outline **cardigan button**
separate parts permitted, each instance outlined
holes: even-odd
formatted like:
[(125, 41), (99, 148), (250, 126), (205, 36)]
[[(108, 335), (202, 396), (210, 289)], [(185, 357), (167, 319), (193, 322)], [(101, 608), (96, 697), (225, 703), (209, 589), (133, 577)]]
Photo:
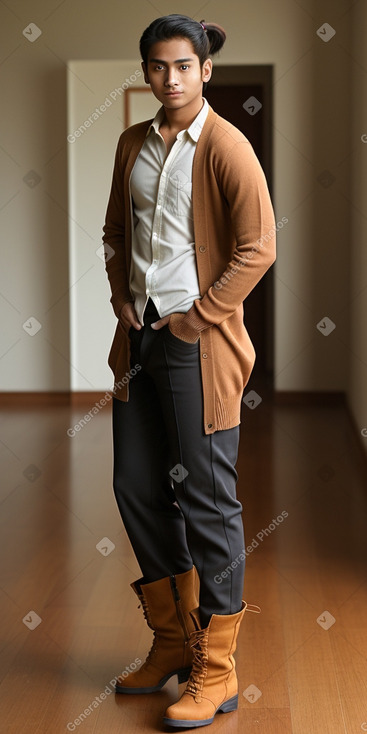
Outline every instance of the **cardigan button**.
[(206, 247), (204, 246), (200, 246), (199, 248), (199, 252), (201, 252), (202, 253), (206, 251)]
[(203, 353), (202, 356), (205, 360), (208, 356), (207, 353)]
[(213, 426), (212, 422), (211, 424), (210, 422), (208, 425), (208, 428), (212, 428)]

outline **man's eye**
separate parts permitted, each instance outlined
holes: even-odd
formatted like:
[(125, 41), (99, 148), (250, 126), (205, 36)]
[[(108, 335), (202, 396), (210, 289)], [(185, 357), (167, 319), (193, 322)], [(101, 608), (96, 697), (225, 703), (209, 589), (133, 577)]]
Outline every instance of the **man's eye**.
[(187, 65), (183, 64), (182, 66), (181, 64), (181, 68), (183, 68), (188, 69), (189, 67), (189, 65)]

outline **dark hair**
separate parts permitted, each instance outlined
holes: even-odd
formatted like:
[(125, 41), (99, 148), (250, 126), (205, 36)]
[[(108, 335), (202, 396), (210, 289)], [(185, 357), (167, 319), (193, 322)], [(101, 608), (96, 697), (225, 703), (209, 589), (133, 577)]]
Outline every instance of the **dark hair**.
[(222, 47), (226, 39), (226, 33), (222, 27), (213, 23), (207, 23), (203, 20), (199, 22), (187, 16), (178, 14), (170, 14), (159, 18), (155, 20), (146, 28), (141, 37), (139, 46), (142, 59), (147, 64), (149, 50), (152, 45), (159, 41), (168, 40), (175, 37), (182, 37), (190, 40), (194, 49), (195, 53), (199, 58), (201, 68), (209, 56), (218, 52)]

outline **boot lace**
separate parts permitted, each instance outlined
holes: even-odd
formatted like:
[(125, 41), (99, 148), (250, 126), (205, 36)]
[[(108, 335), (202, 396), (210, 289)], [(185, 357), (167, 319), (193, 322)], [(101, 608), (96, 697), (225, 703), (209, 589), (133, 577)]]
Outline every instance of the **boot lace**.
[[(208, 659), (209, 628), (205, 629), (201, 629), (191, 633), (189, 644), (193, 651), (193, 657), (192, 670), (186, 686), (185, 693), (195, 697), (202, 692), (205, 679), (207, 675)], [(257, 613), (261, 612), (260, 606), (245, 603), (245, 611)]]
[(148, 604), (144, 596), (140, 596), (140, 603), (137, 609), (142, 608), (143, 614), (146, 621), (149, 627), (152, 628), (152, 624), (149, 613), (149, 609)]
[(200, 692), (202, 691), (207, 672), (208, 656), (208, 630), (199, 630), (191, 634), (190, 645), (193, 651), (193, 657), (192, 670), (186, 686), (185, 692), (194, 697)]

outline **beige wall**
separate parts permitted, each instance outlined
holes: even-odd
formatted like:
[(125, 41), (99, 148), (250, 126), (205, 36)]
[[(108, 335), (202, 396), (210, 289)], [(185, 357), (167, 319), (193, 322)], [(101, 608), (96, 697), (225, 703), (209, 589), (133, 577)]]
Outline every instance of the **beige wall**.
[[(116, 318), (110, 304), (110, 287), (105, 273), (104, 249), (101, 239), (101, 227), (104, 222), (107, 201), (111, 185), (111, 179), (117, 140), (125, 125), (125, 87), (128, 91), (130, 124), (153, 117), (160, 105), (144, 81), (139, 61), (135, 59), (131, 61), (85, 60), (69, 61), (67, 78), (68, 92), (68, 167), (69, 193), (69, 232), (70, 333), (71, 391), (88, 391), (92, 387), (103, 390), (112, 386), (113, 376), (106, 360), (116, 326)], [(140, 91), (131, 94), (132, 89), (144, 90), (144, 94)], [(145, 108), (141, 105), (144, 97)]]
[[(350, 234), (348, 193), (349, 183), (349, 36), (350, 14), (341, 15), (347, 4), (333, 1), (315, 3), (315, 12), (308, 11), (304, 20), (307, 39), (306, 53), (299, 46), (296, 62), (285, 77), (286, 91), (282, 96), (275, 139), (282, 137), (281, 152), (276, 162), (277, 187), (284, 197), (284, 207), (291, 210), (290, 222), (279, 244), (276, 285), (276, 386), (278, 390), (341, 390), (345, 388), (348, 357), (345, 347), (348, 336), (348, 264), (343, 255)], [(336, 30), (335, 36), (324, 43), (314, 32), (326, 21)], [(326, 337), (315, 327), (326, 315), (337, 327)], [(323, 186), (317, 178), (326, 171), (336, 178), (329, 186)], [(293, 78), (294, 90), (289, 86)], [(311, 2), (303, 6), (310, 8)]]
[[(367, 145), (361, 142), (361, 133), (367, 133), (366, 98), (366, 5), (362, 2), (351, 4), (346, 0), (261, 0), (256, 2), (210, 1), (203, 10), (194, 2), (185, 2), (186, 14), (222, 23), (229, 38), (216, 64), (274, 63), (274, 204), (278, 221), (285, 215), (290, 221), (278, 236), (278, 259), (275, 266), (276, 390), (346, 390), (360, 429), (367, 423), (366, 348), (363, 320), (366, 303), (367, 268), (365, 252), (366, 222), (365, 217), (366, 185), (365, 164)], [(182, 3), (161, 1), (158, 11), (144, 0), (138, 0), (133, 5), (113, 2), (41, 0), (35, 2), (15, 1), (10, 5), (0, 4), (2, 130), (1, 147), (1, 212), (3, 263), (0, 288), (4, 326), (0, 361), (2, 390), (68, 390), (81, 366), (72, 362), (70, 323), (73, 318), (73, 290), (87, 287), (89, 273), (74, 283), (68, 248), (70, 212), (68, 208), (67, 171), (68, 150), (66, 80), (68, 61), (82, 59), (138, 59), (137, 41), (143, 28), (159, 13), (182, 12)], [(105, 203), (109, 192), (100, 183), (95, 164), (91, 161), (91, 200)], [(101, 238), (102, 220), (99, 227), (83, 222), (85, 240), (95, 252)], [(336, 29), (336, 35), (325, 44), (315, 32), (326, 21)], [(327, 338), (320, 333), (315, 325), (327, 315), (337, 326)], [(83, 367), (84, 390), (107, 388)], [(32, 21), (43, 31), (33, 44), (21, 32)], [(41, 177), (39, 183), (31, 188), (22, 179), (32, 169)], [(336, 179), (326, 188), (316, 178), (327, 169)], [(41, 329), (32, 337), (27, 326), (30, 316), (41, 322)], [(86, 93), (101, 103), (90, 81)]]

